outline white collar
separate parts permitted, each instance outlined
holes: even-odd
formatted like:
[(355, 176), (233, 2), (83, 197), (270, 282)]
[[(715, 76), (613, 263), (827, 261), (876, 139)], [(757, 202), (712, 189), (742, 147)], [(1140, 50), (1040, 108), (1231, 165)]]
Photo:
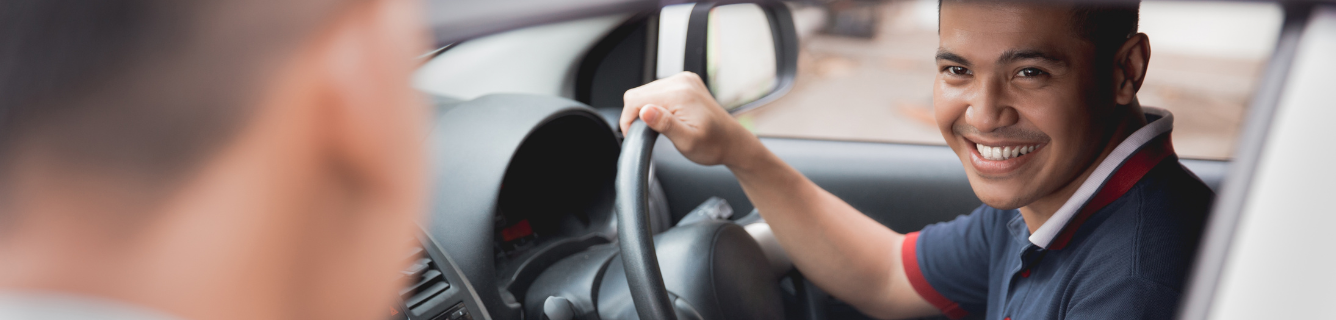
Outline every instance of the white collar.
[(1149, 115), (1159, 116), (1160, 118), (1152, 121), (1136, 131), (1119, 144), (1095, 169), (1068, 200), (1042, 225), (1035, 232), (1029, 236), (1029, 241), (1039, 247), (1047, 249), (1053, 240), (1076, 214), (1103, 185), (1108, 179), (1126, 160), (1143, 146), (1155, 138), (1172, 130), (1173, 115), (1166, 110), (1153, 107), (1142, 107), (1143, 111)]

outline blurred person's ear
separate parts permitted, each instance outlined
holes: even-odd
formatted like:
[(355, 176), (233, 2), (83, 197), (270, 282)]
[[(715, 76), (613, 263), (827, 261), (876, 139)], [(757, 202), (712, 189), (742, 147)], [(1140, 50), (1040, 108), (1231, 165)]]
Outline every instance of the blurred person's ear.
[(311, 74), (305, 75), (316, 96), (312, 108), (315, 142), (319, 144), (316, 164), (326, 167), (327, 181), (337, 186), (322, 186), (336, 192), (323, 194), (324, 211), (304, 231), (315, 252), (311, 253), (322, 267), (312, 270), (310, 282), (305, 285), (303, 315), (312, 318), (340, 318), (366, 314), (349, 309), (360, 305), (388, 309), (402, 283), (396, 283), (395, 272), (407, 266), (403, 257), (417, 234), (411, 222), (417, 220), (425, 207), (426, 184), (424, 139), (429, 110), (411, 84), (411, 75), (419, 64), (417, 57), (427, 51), (427, 31), (420, 15), (419, 0), (373, 0), (356, 2), (341, 13), (302, 57), (311, 63)]
[(1144, 80), (1151, 54), (1151, 50), (1148, 36), (1144, 33), (1138, 33), (1126, 40), (1115, 55), (1113, 78), (1113, 83), (1115, 87), (1115, 100), (1118, 105), (1126, 105), (1132, 103)]
[(424, 126), (428, 111), (419, 94), (410, 86), (411, 75), (418, 65), (416, 57), (427, 51), (428, 33), (421, 20), (418, 0), (379, 0), (359, 5), (342, 18), (329, 34), (318, 63), (326, 83), (327, 112), (325, 120), (330, 137), (339, 144), (337, 149), (331, 150), (337, 158), (346, 160), (350, 177), (366, 183), (371, 187), (395, 193), (410, 192), (397, 187), (422, 187), (417, 183), (403, 183), (402, 178), (418, 175), (425, 159), (420, 159)]

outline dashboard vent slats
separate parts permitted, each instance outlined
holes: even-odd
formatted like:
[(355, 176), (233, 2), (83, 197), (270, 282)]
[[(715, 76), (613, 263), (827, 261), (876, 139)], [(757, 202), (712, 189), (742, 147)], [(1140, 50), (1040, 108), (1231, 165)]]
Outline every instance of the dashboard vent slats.
[(416, 314), (420, 314), (432, 308), (435, 304), (425, 303), (434, 297), (448, 290), (451, 286), (440, 270), (439, 265), (430, 258), (422, 248), (417, 248), (411, 258), (415, 259), (409, 267), (401, 272), (407, 279), (408, 286), (400, 291), (400, 296), (407, 308), (411, 310)]

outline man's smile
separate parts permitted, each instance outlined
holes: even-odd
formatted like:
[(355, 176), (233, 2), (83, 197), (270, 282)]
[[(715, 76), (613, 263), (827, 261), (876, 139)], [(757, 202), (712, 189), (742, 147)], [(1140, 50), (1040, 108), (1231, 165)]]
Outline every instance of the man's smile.
[(976, 172), (986, 178), (998, 178), (1009, 175), (1030, 161), (1033, 153), (1042, 151), (1048, 142), (1010, 142), (1006, 141), (990, 142), (961, 137), (967, 146), (972, 146), (970, 154), (970, 161)]
[(976, 150), (984, 159), (995, 161), (1003, 161), (1025, 155), (1036, 150), (1039, 145), (999, 146), (988, 146), (980, 143), (976, 143)]

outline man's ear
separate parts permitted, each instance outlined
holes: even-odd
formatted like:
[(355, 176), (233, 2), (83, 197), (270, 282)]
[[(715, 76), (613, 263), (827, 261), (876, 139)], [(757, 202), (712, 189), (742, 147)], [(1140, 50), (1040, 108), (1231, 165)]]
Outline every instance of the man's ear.
[(415, 21), (416, 15), (412, 1), (382, 0), (362, 2), (345, 11), (325, 33), (316, 53), (324, 88), (325, 104), (319, 116), (324, 136), (329, 144), (327, 155), (341, 175), (361, 191), (394, 198), (419, 193), (408, 189), (421, 187), (417, 180), (425, 164), (421, 152), (427, 110), (420, 96), (411, 86), (411, 74), (418, 64), (417, 56), (426, 50), (425, 42), (426, 34), (421, 25), (403, 21)]
[(1125, 41), (1115, 56), (1114, 70), (1112, 75), (1115, 92), (1115, 100), (1118, 105), (1127, 105), (1133, 102), (1144, 80), (1151, 54), (1151, 49), (1148, 37), (1145, 33), (1138, 33)]

